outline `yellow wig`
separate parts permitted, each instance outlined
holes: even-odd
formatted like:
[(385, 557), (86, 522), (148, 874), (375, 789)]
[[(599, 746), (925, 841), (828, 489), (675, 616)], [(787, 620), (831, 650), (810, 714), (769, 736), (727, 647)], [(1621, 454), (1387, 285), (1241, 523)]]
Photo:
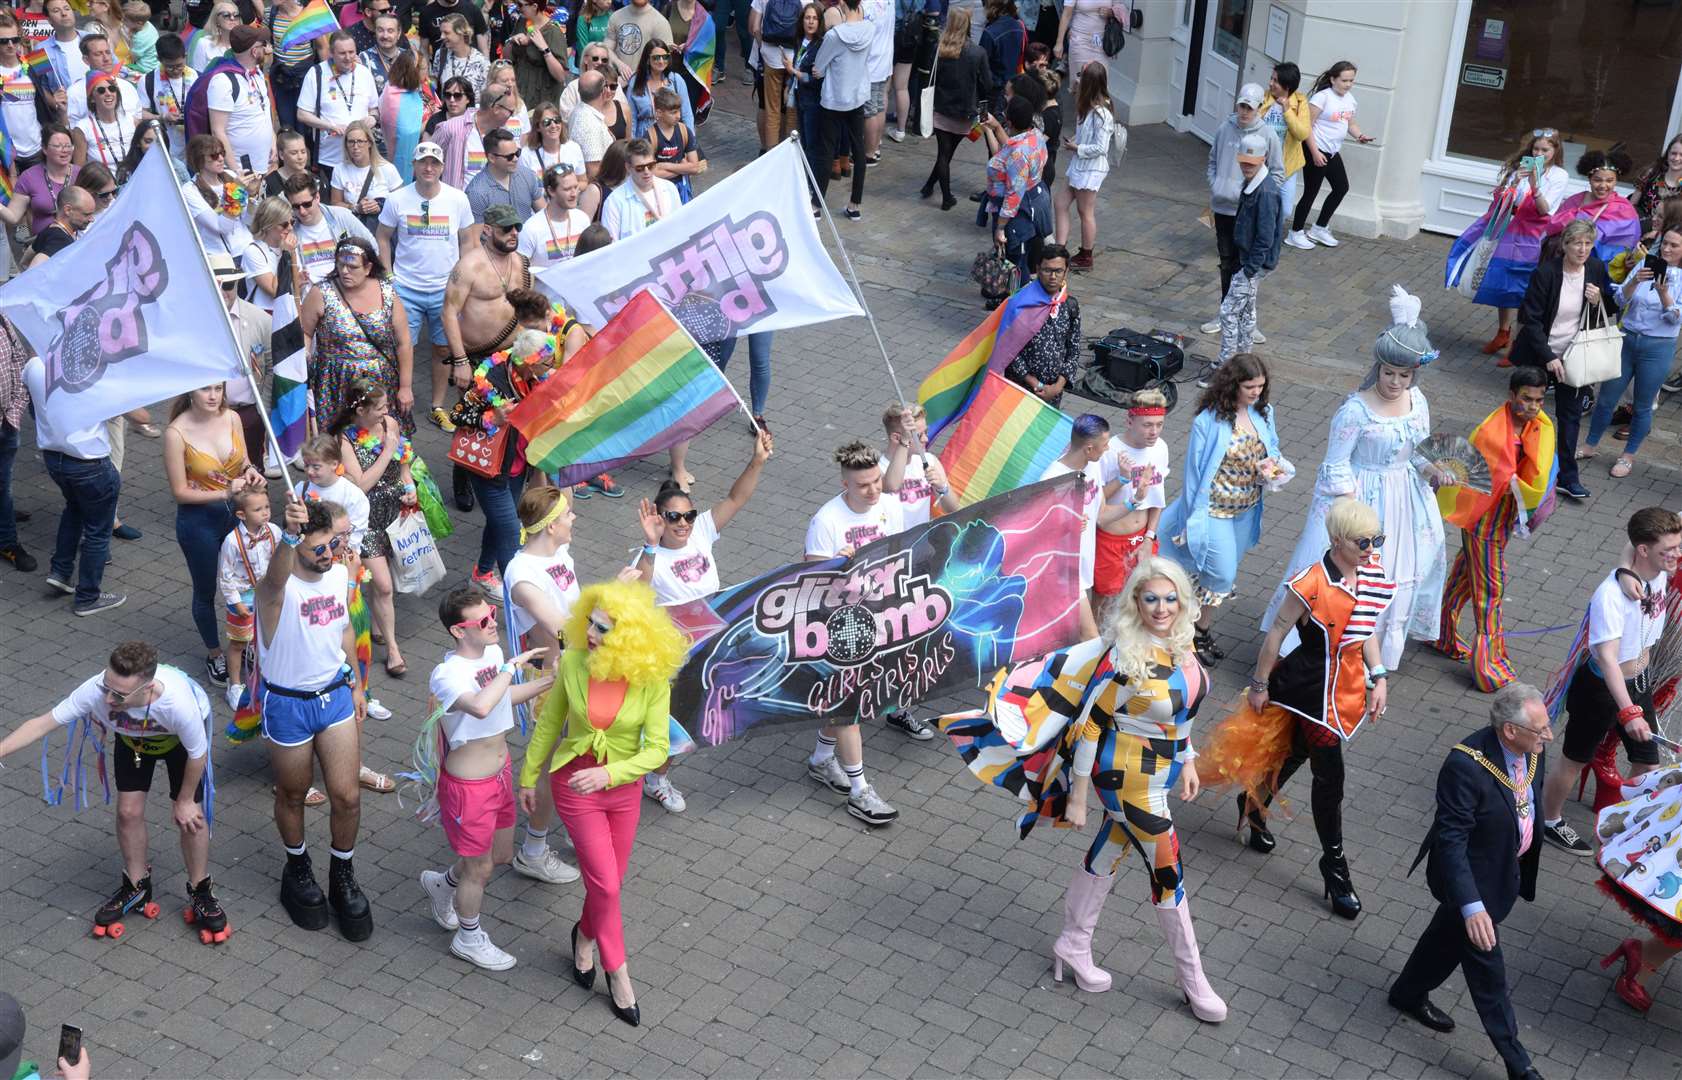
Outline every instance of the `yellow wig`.
[(598, 609), (610, 616), (615, 624), (596, 650), (588, 652), (587, 664), (591, 678), (603, 681), (623, 680), (636, 684), (670, 681), (683, 666), (691, 643), (656, 602), (652, 588), (641, 581), (613, 581), (586, 586), (573, 606), (563, 633), (571, 651), (586, 652), (589, 616)]

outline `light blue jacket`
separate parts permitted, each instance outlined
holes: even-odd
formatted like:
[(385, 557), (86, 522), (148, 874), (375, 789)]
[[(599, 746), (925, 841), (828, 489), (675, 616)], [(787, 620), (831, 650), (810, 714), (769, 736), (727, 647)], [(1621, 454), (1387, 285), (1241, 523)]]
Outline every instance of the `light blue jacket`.
[[(1181, 493), (1163, 513), (1158, 528), (1159, 535), (1172, 541), (1183, 534), (1185, 547), (1195, 560), (1201, 561), (1201, 554), (1207, 539), (1211, 482), (1226, 453), (1234, 432), (1233, 423), (1219, 419), (1213, 410), (1203, 410), (1194, 418), (1184, 460)], [(1270, 458), (1279, 459), (1280, 451), (1271, 408), (1264, 414), (1251, 406), (1249, 416)], [(1238, 536), (1240, 556), (1259, 541), (1263, 505), (1260, 500), (1249, 517), (1249, 529)]]

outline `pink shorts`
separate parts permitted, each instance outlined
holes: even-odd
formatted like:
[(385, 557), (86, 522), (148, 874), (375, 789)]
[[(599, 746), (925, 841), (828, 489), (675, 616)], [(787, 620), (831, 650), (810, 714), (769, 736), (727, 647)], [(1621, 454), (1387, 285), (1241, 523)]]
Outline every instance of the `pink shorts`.
[(458, 855), (471, 858), (490, 853), (496, 831), (513, 828), (517, 821), (510, 758), (496, 775), (479, 779), (460, 779), (440, 769), (437, 791), (440, 819), (451, 849)]

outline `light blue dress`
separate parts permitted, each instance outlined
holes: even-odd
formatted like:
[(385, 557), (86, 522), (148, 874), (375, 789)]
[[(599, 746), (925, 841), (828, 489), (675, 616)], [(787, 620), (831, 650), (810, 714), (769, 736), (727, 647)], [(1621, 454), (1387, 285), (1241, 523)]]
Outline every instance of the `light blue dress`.
[[(1210, 515), (1211, 484), (1234, 436), (1234, 423), (1219, 419), (1213, 410), (1204, 410), (1194, 418), (1186, 452), (1180, 496), (1165, 509), (1158, 526), (1162, 554), (1179, 563), (1193, 579), (1204, 606), (1216, 606), (1234, 590), (1238, 565), (1245, 553), (1259, 541), (1266, 486), (1254, 505), (1236, 517), (1224, 518)], [(1265, 414), (1252, 407), (1247, 411), (1269, 459), (1282, 460), (1271, 406)]]

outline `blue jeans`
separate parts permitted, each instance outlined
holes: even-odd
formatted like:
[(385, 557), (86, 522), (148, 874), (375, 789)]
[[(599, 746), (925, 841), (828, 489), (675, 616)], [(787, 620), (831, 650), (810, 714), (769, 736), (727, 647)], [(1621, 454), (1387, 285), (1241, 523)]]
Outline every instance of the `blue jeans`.
[[(721, 38), (734, 23), (744, 65), (750, 53), (752, 42), (749, 26), (750, 0), (718, 0), (714, 14), (718, 24), (717, 31)], [(727, 43), (721, 41), (716, 53), (716, 66), (719, 74), (724, 72), (729, 51)]]
[(489, 573), (493, 568), (502, 573), (519, 547), (521, 525), (516, 510), (525, 482), (525, 474), (510, 477), (488, 478), (468, 471), (470, 483), (486, 519), (477, 566), (479, 573)]
[(43, 459), (49, 476), (59, 487), (65, 499), (65, 508), (60, 517), (50, 568), (55, 579), (68, 583), (80, 557), (79, 575), (75, 582), (75, 602), (78, 606), (95, 603), (100, 596), (104, 569), (108, 561), (111, 537), (121, 485), (120, 475), (108, 458), (83, 459), (48, 450), (43, 452)]
[(1632, 377), (1635, 383), (1632, 398), (1634, 413), (1625, 453), (1634, 456), (1651, 430), (1653, 408), (1661, 385), (1668, 373), (1675, 352), (1676, 338), (1659, 337), (1626, 331), (1622, 348), (1622, 368), (1619, 376), (1600, 385), (1586, 443), (1591, 447), (1597, 446), (1610, 422), (1613, 411)]
[(4, 421), (0, 421), (0, 548), (17, 546), (18, 542), (12, 488), (14, 464), (19, 444), (19, 429)]
[(226, 501), (203, 504), (178, 504), (175, 526), (177, 540), (185, 558), (192, 585), (191, 614), (205, 648), (213, 651), (220, 646), (219, 626), (215, 601), (218, 560), (222, 542), (236, 522)]
[[(749, 381), (751, 410), (754, 416), (763, 416), (769, 393), (771, 376), (771, 354), (774, 331), (766, 331), (747, 334), (750, 371)], [(721, 349), (717, 364), (722, 372), (736, 349), (737, 338), (733, 336), (720, 343)]]

